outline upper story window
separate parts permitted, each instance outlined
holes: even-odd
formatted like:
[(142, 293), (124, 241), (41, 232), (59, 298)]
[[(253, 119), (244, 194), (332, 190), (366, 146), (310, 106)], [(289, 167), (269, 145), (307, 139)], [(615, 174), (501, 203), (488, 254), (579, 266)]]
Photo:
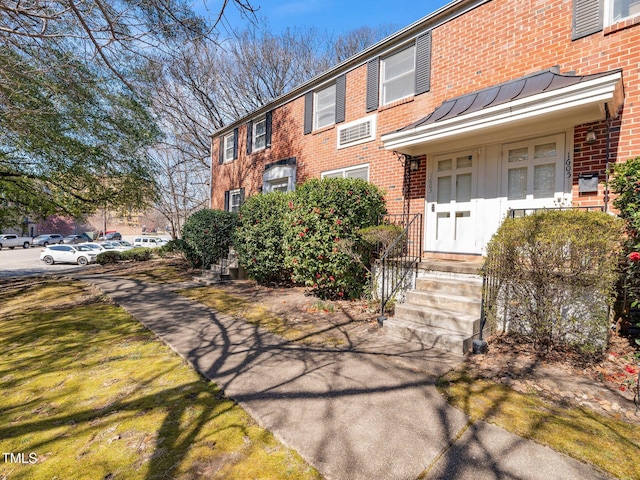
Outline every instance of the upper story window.
[(314, 93), (314, 122), (315, 130), (335, 123), (336, 113), (336, 84), (332, 85)]
[(337, 77), (334, 84), (321, 89), (307, 92), (304, 97), (304, 120), (303, 131), (305, 135), (312, 133), (315, 130), (331, 125), (341, 123), (345, 121), (346, 102), (346, 75), (344, 74)]
[(366, 94), (365, 101), (367, 113), (378, 109), (380, 104), (387, 105), (401, 99), (425, 93), (430, 91), (431, 70), (431, 31), (427, 31), (416, 37), (412, 43), (400, 50), (383, 58), (377, 57), (373, 58), (367, 62), (366, 77)]
[(640, 15), (640, 0), (605, 0), (605, 12), (606, 24), (609, 25), (622, 21), (628, 18)]
[(255, 151), (259, 151), (272, 146), (271, 145), (272, 123), (272, 111), (268, 111), (264, 116), (249, 121), (246, 125), (247, 140), (246, 145), (246, 153), (250, 154)]
[(640, 0), (573, 0), (572, 36), (572, 40), (577, 40), (595, 33), (602, 31), (604, 27), (611, 26), (631, 18), (640, 16)]
[(266, 146), (266, 119), (264, 116), (263, 118), (253, 122), (252, 142), (253, 146), (253, 151), (264, 149)]
[(382, 104), (385, 105), (400, 99), (414, 95), (415, 83), (415, 48), (412, 46), (381, 60), (381, 82)]
[(235, 145), (234, 138), (234, 133), (224, 136), (223, 141), (223, 161), (225, 162), (232, 161), (234, 158)]

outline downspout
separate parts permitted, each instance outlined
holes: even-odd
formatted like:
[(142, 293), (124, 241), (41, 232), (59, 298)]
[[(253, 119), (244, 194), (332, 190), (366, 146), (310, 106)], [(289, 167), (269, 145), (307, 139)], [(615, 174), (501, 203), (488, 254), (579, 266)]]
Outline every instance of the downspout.
[(606, 123), (606, 163), (605, 174), (604, 197), (604, 212), (608, 212), (609, 192), (609, 182), (610, 160), (610, 153), (611, 131), (611, 118), (607, 102), (605, 103)]

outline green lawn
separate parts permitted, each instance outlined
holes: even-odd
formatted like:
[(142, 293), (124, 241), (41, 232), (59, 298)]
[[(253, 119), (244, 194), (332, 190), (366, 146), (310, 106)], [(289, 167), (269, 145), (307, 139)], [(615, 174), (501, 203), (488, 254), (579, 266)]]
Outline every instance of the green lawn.
[(439, 380), (438, 388), (449, 402), (463, 410), (474, 420), (484, 420), (497, 425), (522, 437), (531, 439), (577, 459), (593, 464), (621, 479), (628, 480), (640, 480), (640, 426), (600, 415), (588, 409), (558, 405), (548, 401), (533, 393), (520, 393), (506, 386), (487, 380), (475, 377), (464, 369), (450, 372)]
[(0, 286), (0, 391), (0, 452), (15, 454), (0, 461), (0, 479), (151, 479), (155, 478), (296, 479), (319, 478), (319, 474), (295, 452), (279, 444), (269, 432), (257, 426), (250, 416), (232, 401), (225, 398), (216, 386), (201, 377), (150, 332), (121, 309), (109, 303), (89, 287), (79, 282), (55, 280)]

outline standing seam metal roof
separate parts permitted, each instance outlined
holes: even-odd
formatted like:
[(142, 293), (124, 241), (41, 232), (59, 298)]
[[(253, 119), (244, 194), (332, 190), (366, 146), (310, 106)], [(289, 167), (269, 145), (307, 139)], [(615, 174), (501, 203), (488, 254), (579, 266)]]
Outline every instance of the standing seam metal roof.
[(564, 88), (580, 83), (610, 75), (613, 71), (581, 76), (558, 74), (551, 70), (546, 70), (541, 72), (533, 74), (451, 99), (445, 101), (430, 114), (415, 122), (396, 131), (401, 132), (468, 114), (505, 103)]

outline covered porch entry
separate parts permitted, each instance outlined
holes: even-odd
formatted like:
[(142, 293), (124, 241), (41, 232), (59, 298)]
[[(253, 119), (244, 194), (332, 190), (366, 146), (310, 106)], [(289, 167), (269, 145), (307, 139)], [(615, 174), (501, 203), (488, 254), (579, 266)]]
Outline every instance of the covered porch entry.
[(586, 76), (563, 75), (551, 69), (446, 101), (423, 119), (382, 137), (386, 149), (412, 156), (427, 156), (423, 246), (426, 256), (441, 255), (464, 258), (482, 255), (489, 240), (509, 211), (528, 209), (567, 207), (572, 205), (574, 126), (602, 120), (617, 113), (622, 103), (622, 86), (621, 73), (616, 71)]

